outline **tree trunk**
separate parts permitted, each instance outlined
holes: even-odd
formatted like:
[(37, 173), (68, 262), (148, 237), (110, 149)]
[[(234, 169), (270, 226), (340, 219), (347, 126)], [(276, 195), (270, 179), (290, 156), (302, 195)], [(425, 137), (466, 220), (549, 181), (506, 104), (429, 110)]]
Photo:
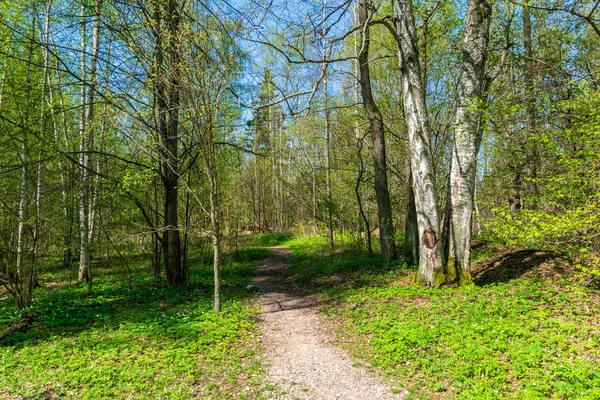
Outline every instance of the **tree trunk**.
[(287, 227), (284, 222), (284, 194), (283, 187), (284, 185), (283, 178), (284, 177), (283, 170), (283, 117), (282, 115), (279, 128), (279, 155), (277, 159), (278, 160), (279, 184), (279, 227), (280, 231), (286, 231)]
[[(357, 222), (357, 243), (359, 250), (362, 246), (363, 232), (366, 232), (366, 242), (369, 255), (372, 255), (372, 249), (369, 222), (364, 211), (360, 190), (360, 186), (362, 182), (364, 172), (364, 168), (362, 156), (363, 141), (359, 126), (360, 114), (358, 109), (356, 109), (354, 125), (356, 148), (356, 172), (355, 195), (357, 202), (358, 209)], [(356, 79), (353, 86), (356, 106), (359, 104), (359, 63), (358, 59), (354, 63), (354, 72)], [(358, 41), (358, 35), (354, 35), (354, 44), (356, 54), (360, 53), (360, 47)], [(358, 24), (358, 12), (357, 7), (354, 7), (354, 25)]]
[[(363, 207), (362, 201), (360, 193), (360, 185), (362, 181), (364, 171), (362, 157), (362, 143), (359, 142), (357, 152), (358, 164), (359, 164), (355, 187), (355, 195), (357, 200), (359, 213), (359, 226), (362, 226), (361, 222), (364, 223), (364, 228), (366, 235), (366, 245), (369, 255), (373, 255), (370, 224)], [(362, 229), (359, 229), (359, 237), (362, 233)]]
[(527, 196), (531, 199), (529, 208), (537, 208), (538, 198), (537, 171), (539, 160), (537, 146), (532, 138), (535, 134), (536, 129), (535, 84), (535, 62), (533, 56), (533, 52), (531, 22), (530, 7), (523, 5), (523, 34), (525, 69), (525, 84), (527, 119), (527, 178), (526, 182)]
[(21, 269), (23, 265), (25, 249), (25, 223), (27, 212), (28, 183), (27, 178), (28, 148), (25, 133), (22, 138), (21, 157), (21, 162), (22, 164), (21, 171), (20, 194), (18, 210), (17, 246), (17, 252), (16, 263), (17, 269)]
[(325, 155), (326, 189), (327, 206), (326, 204), (327, 217), (328, 241), (329, 249), (333, 251), (334, 245), (333, 214), (332, 192), (331, 181), (331, 148), (330, 144), (331, 140), (330, 121), (330, 113), (328, 106), (327, 80), (325, 77), (324, 82), (324, 94), (325, 100), (324, 104), (325, 110)]
[(203, 154), (204, 167), (209, 183), (210, 217), (212, 234), (213, 252), (214, 295), (214, 312), (218, 314), (221, 310), (221, 285), (220, 270), (222, 246), (221, 216), (220, 201), (220, 191), (217, 160), (217, 151), (213, 129), (213, 115), (211, 110), (207, 117), (206, 124), (202, 130), (204, 135), (199, 139)]
[(317, 204), (317, 184), (315, 166), (312, 166), (311, 170), (312, 186), (312, 216), (314, 224), (313, 227), (313, 234), (316, 235), (319, 230), (319, 223), (317, 213), (318, 209)]
[[(65, 168), (61, 157), (58, 157), (58, 164), (60, 173), (61, 191), (64, 221), (63, 244), (64, 248), (63, 253), (63, 266), (66, 268), (72, 268), (73, 264), (72, 249), (73, 209), (72, 195), (69, 190), (71, 179), (69, 179), (70, 172), (74, 168), (74, 164), (67, 164), (69, 168)], [(51, 82), (48, 86), (50, 103), (49, 107), (53, 124), (53, 133), (56, 149), (60, 151), (68, 151), (69, 136), (68, 132), (67, 123), (66, 108), (64, 102), (63, 93), (59, 91), (58, 97), (62, 126), (62, 139), (59, 133), (59, 126), (58, 117), (54, 109), (55, 100), (53, 84)], [(47, 32), (48, 37), (48, 41), (47, 45), (54, 44), (52, 33), (49, 28)], [(60, 78), (60, 74), (57, 74), (57, 88), (62, 87), (62, 83)], [(59, 71), (59, 61), (55, 60), (54, 71)]]
[(407, 166), (408, 174), (407, 174), (406, 205), (405, 230), (404, 256), (406, 264), (410, 266), (419, 264), (419, 237), (417, 217), (415, 200), (415, 196), (413, 188), (411, 166), (410, 168), (410, 162)]
[[(360, 192), (360, 186), (363, 180), (364, 170), (364, 164), (362, 156), (363, 140), (361, 136), (358, 121), (358, 116), (356, 116), (355, 127), (354, 125), (356, 142), (357, 173), (355, 187), (355, 196), (357, 200), (358, 210), (358, 241), (362, 240), (362, 233), (365, 232), (366, 245), (369, 255), (373, 255), (370, 224), (364, 209)], [(358, 88), (355, 88), (356, 92), (356, 99), (358, 104)], [(358, 71), (356, 75), (358, 76)]]
[[(159, 2), (155, 2), (154, 19), (155, 50), (154, 93), (157, 105), (159, 118), (159, 132), (161, 139), (160, 152), (161, 156), (164, 199), (164, 222), (162, 243), (167, 283), (171, 285), (184, 283), (185, 279), (181, 263), (181, 248), (178, 221), (178, 132), (181, 84), (181, 68), (179, 34), (181, 14), (177, 0), (169, 0), (165, 11)], [(162, 21), (163, 17), (166, 22), (168, 34), (166, 51), (163, 39)]]
[(27, 268), (23, 266), (26, 251), (25, 232), (25, 223), (28, 212), (28, 181), (27, 177), (28, 173), (27, 168), (29, 149), (27, 139), (29, 132), (29, 118), (31, 94), (31, 70), (34, 47), (34, 39), (36, 35), (36, 23), (37, 3), (34, 2), (32, 14), (32, 23), (31, 42), (28, 51), (27, 63), (25, 81), (25, 109), (22, 124), (23, 129), (22, 134), (21, 161), (22, 165), (21, 172), (20, 195), (18, 210), (18, 219), (16, 273), (11, 282), (13, 289), (12, 293), (15, 300), (16, 309), (22, 309), (29, 305), (32, 295), (34, 276), (34, 265)]
[[(41, 31), (41, 38), (43, 58), (42, 87), (41, 93), (40, 116), (40, 138), (45, 141), (46, 131), (46, 102), (49, 74), (49, 38), (48, 34), (50, 27), (50, 10), (53, 2), (49, 2), (46, 7), (45, 16), (44, 31)], [(42, 161), (43, 155), (41, 147), (38, 154), (36, 194), (36, 218), (33, 237), (34, 239), (33, 260), (35, 261), (38, 255), (39, 247), (40, 224), (41, 214), (41, 209), (42, 173)]]
[(210, 202), (211, 208), (210, 212), (213, 241), (213, 262), (214, 284), (214, 312), (218, 314), (221, 310), (221, 285), (220, 272), (221, 250), (221, 242), (222, 236), (220, 218), (219, 190), (216, 160), (216, 150), (211, 131), (211, 136), (207, 139), (211, 142), (207, 144), (210, 154), (205, 154), (207, 172), (209, 179), (210, 189)]
[(80, 144), (79, 165), (81, 176), (79, 198), (79, 219), (80, 257), (78, 273), (78, 281), (83, 283), (86, 279), (90, 261), (89, 248), (89, 225), (87, 203), (88, 205), (87, 192), (88, 189), (86, 183), (88, 179), (89, 172), (86, 167), (87, 167), (89, 160), (87, 153), (86, 123), (87, 121), (86, 115), (87, 87), (86, 68), (87, 53), (86, 44), (87, 40), (85, 15), (86, 15), (85, 3), (83, 1), (81, 4), (81, 63), (80, 67), (81, 79), (81, 87), (80, 91), (81, 105), (79, 126), (80, 134)]
[(94, 109), (97, 74), (97, 65), (99, 45), (100, 20), (102, 0), (97, 0), (95, 6), (95, 14), (92, 38), (92, 51), (91, 55), (89, 76), (86, 80), (86, 69), (85, 54), (86, 50), (85, 17), (85, 8), (82, 2), (82, 78), (87, 91), (82, 90), (82, 101), (84, 122), (82, 123), (80, 164), (82, 169), (80, 207), (80, 237), (81, 241), (79, 275), (79, 280), (88, 282), (88, 296), (92, 295), (92, 281), (90, 257), (90, 215), (91, 163), (89, 152), (93, 149), (94, 133)]
[(417, 282), (427, 287), (438, 287), (445, 282), (445, 261), (441, 242), (440, 221), (437, 203), (436, 182), (432, 157), (431, 135), (425, 102), (425, 92), (421, 72), (415, 22), (412, 4), (410, 0), (393, 0), (393, 13), (398, 39), (398, 55), (402, 77), (402, 96), (407, 132), (412, 174), (420, 242), (419, 255), (419, 270), (416, 277)]
[[(49, 40), (50, 18), (50, 13), (52, 2), (47, 3), (45, 13), (45, 17), (44, 30), (40, 32), (42, 46), (43, 60), (42, 82), (40, 112), (40, 136), (42, 140), (46, 140), (46, 110), (47, 94), (49, 75)], [(36, 191), (36, 216), (33, 237), (33, 256), (32, 261), (35, 262), (38, 257), (40, 236), (41, 210), (41, 197), (43, 178), (42, 174), (43, 172), (43, 156), (42, 147), (40, 147), (38, 154), (37, 176)]]
[(190, 190), (191, 176), (191, 172), (188, 172), (187, 181), (186, 185), (188, 189), (186, 193), (184, 205), (184, 234), (182, 252), (182, 260), (184, 276), (185, 281), (189, 284), (189, 233), (191, 213)]
[[(325, 127), (325, 161), (326, 183), (326, 192), (327, 204), (326, 208), (327, 214), (328, 243), (330, 251), (334, 249), (333, 209), (331, 181), (331, 148), (330, 144), (331, 140), (330, 111), (328, 107), (328, 92), (327, 69), (328, 65), (325, 63), (323, 67), (325, 69), (323, 81), (324, 93)], [(326, 61), (327, 53), (327, 23), (326, 19), (327, 13), (327, 0), (324, 0), (323, 5), (323, 34), (322, 38), (323, 46), (323, 57)]]
[(458, 105), (456, 115), (455, 140), (453, 148), (450, 181), (451, 212), (450, 216), (451, 242), (448, 263), (448, 281), (463, 285), (472, 283), (470, 273), (470, 250), (477, 166), (477, 157), (481, 140), (481, 128), (480, 123), (482, 114), (484, 77), (491, 17), (491, 6), (487, 0), (471, 0), (468, 6), (462, 45), (463, 56)]
[(361, 50), (358, 55), (358, 59), (360, 74), (360, 82), (363, 105), (367, 113), (371, 130), (373, 148), (374, 170), (374, 184), (377, 202), (380, 233), (381, 253), (385, 259), (396, 259), (396, 247), (394, 233), (391, 202), (388, 189), (385, 140), (383, 117), (374, 100), (371, 87), (369, 60), (370, 30), (368, 22), (371, 18), (370, 14), (373, 7), (371, 0), (359, 0), (359, 23), (363, 25), (362, 32), (363, 33)]

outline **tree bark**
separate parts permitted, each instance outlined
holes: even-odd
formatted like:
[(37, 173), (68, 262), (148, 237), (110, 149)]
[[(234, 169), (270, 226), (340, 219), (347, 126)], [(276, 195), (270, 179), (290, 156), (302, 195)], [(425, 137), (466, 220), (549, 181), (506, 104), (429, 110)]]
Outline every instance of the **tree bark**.
[(470, 250), (477, 166), (477, 157), (481, 141), (481, 120), (483, 101), (484, 76), (491, 17), (491, 4), (486, 0), (471, 0), (468, 5), (462, 45), (462, 68), (460, 81), (458, 105), (456, 115), (455, 140), (453, 148), (450, 178), (451, 222), (451, 240), (447, 271), (447, 280), (460, 285), (472, 284), (470, 273)]
[[(97, 64), (99, 48), (100, 20), (102, 5), (102, 0), (96, 0), (95, 6), (94, 23), (92, 38), (92, 49), (89, 75), (88, 79), (85, 78), (86, 70), (85, 56), (82, 54), (82, 71), (83, 79), (87, 88), (87, 92), (81, 94), (88, 94), (82, 98), (85, 120), (81, 134), (82, 136), (80, 161), (82, 170), (81, 185), (82, 183), (80, 210), (80, 235), (81, 241), (79, 275), (79, 280), (88, 282), (88, 295), (91, 296), (92, 292), (92, 281), (90, 257), (90, 223), (91, 206), (90, 202), (91, 176), (90, 172), (91, 164), (89, 153), (93, 148), (94, 134), (95, 134), (94, 127), (95, 95), (97, 82)], [(82, 52), (86, 52), (85, 22), (82, 22)], [(85, 18), (85, 8), (82, 2), (82, 19)]]
[[(42, 140), (46, 140), (46, 108), (49, 74), (49, 40), (50, 18), (50, 12), (52, 5), (52, 1), (49, 1), (45, 10), (45, 15), (44, 30), (40, 30), (40, 35), (42, 47), (43, 63), (41, 97), (40, 112), (40, 136)], [(33, 255), (32, 259), (34, 264), (38, 256), (40, 238), (41, 210), (41, 197), (43, 178), (43, 151), (41, 146), (38, 153), (37, 177), (36, 190), (36, 216), (33, 237)]]
[(87, 126), (86, 104), (87, 84), (86, 72), (87, 68), (86, 62), (87, 58), (86, 56), (87, 52), (86, 45), (87, 40), (86, 29), (86, 12), (85, 3), (81, 2), (80, 20), (81, 24), (81, 62), (80, 69), (82, 85), (80, 90), (81, 104), (79, 127), (80, 132), (79, 163), (80, 172), (79, 213), (79, 224), (80, 252), (78, 274), (78, 281), (82, 282), (86, 281), (88, 268), (90, 263), (89, 244), (88, 197), (87, 192), (88, 188), (86, 184), (88, 180), (89, 172), (87, 168), (89, 161), (89, 157), (87, 153), (88, 147), (88, 141), (86, 136)]
[(12, 288), (11, 292), (14, 296), (16, 308), (22, 309), (29, 305), (32, 297), (35, 270), (33, 265), (27, 268), (23, 265), (25, 260), (26, 250), (25, 232), (26, 226), (26, 220), (28, 213), (28, 169), (27, 169), (29, 150), (29, 145), (27, 139), (30, 127), (29, 122), (31, 98), (31, 71), (36, 29), (37, 2), (34, 2), (32, 14), (31, 37), (31, 41), (28, 51), (25, 82), (25, 108), (22, 123), (22, 133), (21, 162), (22, 164), (21, 171), (20, 194), (18, 211), (16, 273), (12, 278), (10, 284)]
[(168, 43), (170, 63), (169, 104), (169, 133), (164, 142), (167, 153), (167, 165), (166, 178), (167, 182), (166, 199), (165, 225), (169, 231), (167, 252), (168, 268), (167, 279), (170, 284), (179, 284), (185, 282), (181, 264), (181, 250), (178, 217), (178, 146), (179, 135), (178, 134), (181, 84), (181, 53), (179, 37), (181, 18), (180, 6), (178, 0), (169, 0), (167, 22), (169, 34), (169, 39)]
[(410, 266), (419, 264), (419, 237), (417, 215), (416, 210), (415, 197), (412, 180), (413, 180), (410, 164), (409, 162), (407, 166), (408, 173), (406, 196), (406, 208), (405, 229), (405, 233), (404, 256), (406, 264)]
[(209, 122), (203, 140), (204, 159), (205, 167), (209, 182), (210, 216), (211, 222), (213, 249), (213, 263), (214, 285), (214, 312), (218, 314), (221, 310), (221, 287), (220, 268), (222, 245), (222, 238), (220, 212), (219, 183), (218, 178), (218, 171), (216, 161), (217, 154), (213, 134), (213, 129), (212, 122)]
[(311, 166), (311, 173), (312, 185), (311, 184), (312, 192), (311, 190), (312, 197), (312, 218), (314, 223), (313, 228), (313, 234), (316, 235), (319, 230), (319, 222), (317, 213), (318, 209), (317, 198), (317, 187), (316, 170), (316, 166)]
[(36, 5), (38, 4), (34, 2), (34, 11), (32, 12), (31, 41), (28, 50), (27, 63), (25, 75), (25, 100), (22, 124), (22, 141), (20, 159), (21, 157), (21, 172), (20, 191), (18, 211), (17, 246), (16, 262), (17, 270), (17, 276), (20, 277), (24, 274), (23, 266), (26, 250), (25, 234), (28, 209), (28, 179), (29, 145), (27, 140), (29, 133), (29, 120), (31, 97), (31, 70), (34, 47), (34, 41), (36, 34)]
[[(158, 129), (161, 141), (159, 148), (161, 157), (164, 200), (164, 222), (162, 242), (167, 283), (171, 285), (184, 283), (185, 279), (181, 263), (181, 247), (178, 220), (178, 134), (181, 82), (181, 60), (179, 36), (181, 17), (181, 11), (177, 0), (168, 0), (165, 8), (158, 0), (154, 4), (154, 9), (155, 61), (153, 81), (155, 99), (159, 118)], [(163, 18), (166, 22), (166, 44), (163, 38), (164, 33), (162, 26)]]
[[(72, 246), (73, 248), (72, 237), (74, 214), (73, 208), (74, 204), (73, 200), (73, 195), (69, 189), (72, 180), (69, 178), (73, 170), (76, 166), (70, 163), (66, 169), (61, 157), (58, 157), (58, 164), (60, 173), (61, 191), (64, 221), (63, 244), (64, 248), (63, 253), (63, 266), (68, 269), (73, 267)], [(62, 139), (59, 130), (59, 119), (54, 108), (55, 100), (53, 83), (49, 81), (48, 90), (50, 103), (49, 108), (53, 125), (53, 133), (56, 149), (59, 151), (68, 151), (69, 134), (66, 111), (63, 94), (60, 90), (62, 86), (62, 81), (59, 73), (53, 76), (57, 79), (58, 95), (58, 101), (60, 112), (62, 128)], [(47, 46), (54, 45), (54, 41), (50, 25), (47, 34)], [(59, 61), (55, 60), (53, 71), (59, 71)]]
[(327, 79), (325, 76), (324, 81), (324, 91), (325, 123), (325, 161), (326, 183), (326, 194), (327, 202), (326, 209), (327, 215), (326, 217), (328, 233), (328, 243), (330, 251), (334, 249), (334, 240), (333, 217), (332, 189), (331, 184), (331, 140), (330, 117), (330, 111), (328, 107)]
[(530, 7), (523, 5), (523, 39), (525, 58), (525, 85), (527, 120), (527, 178), (526, 183), (527, 195), (531, 200), (529, 208), (537, 208), (538, 198), (537, 171), (539, 160), (537, 148), (535, 141), (531, 140), (536, 131), (535, 82), (535, 63), (533, 55), (531, 20)]
[[(328, 243), (330, 251), (334, 249), (333, 209), (331, 181), (331, 148), (330, 144), (331, 140), (330, 111), (328, 107), (328, 98), (327, 63), (324, 63), (324, 79), (323, 77), (324, 97), (325, 123), (325, 152), (326, 194), (327, 202), (326, 209), (327, 215)], [(327, 0), (324, 0), (323, 5), (323, 34), (322, 38), (323, 46), (323, 59), (326, 60), (327, 54), (327, 23), (326, 19), (327, 13)]]
[[(360, 190), (360, 186), (362, 182), (364, 172), (364, 168), (362, 156), (363, 141), (359, 126), (360, 114), (357, 108), (355, 114), (354, 128), (356, 149), (356, 172), (355, 195), (357, 202), (358, 209), (357, 222), (357, 246), (360, 250), (362, 246), (363, 234), (366, 228), (366, 242), (369, 255), (372, 255), (372, 249), (369, 222), (364, 211)], [(360, 72), (358, 58), (354, 63), (354, 73), (356, 78), (353, 85), (355, 103), (359, 105), (359, 76)], [(353, 8), (353, 21), (356, 26), (358, 23), (358, 8), (356, 4)], [(358, 54), (360, 50), (358, 35), (354, 35), (354, 42), (355, 52)]]
[(369, 24), (370, 16), (373, 6), (371, 0), (359, 0), (359, 22), (362, 26), (362, 41), (361, 50), (358, 54), (358, 59), (360, 75), (360, 82), (363, 105), (367, 113), (371, 130), (373, 150), (374, 168), (374, 185), (377, 202), (380, 233), (381, 255), (387, 259), (396, 259), (396, 246), (394, 232), (391, 203), (388, 189), (386, 151), (383, 117), (374, 100), (371, 87), (369, 60), (370, 33)]
[(410, 0), (392, 0), (394, 22), (398, 41), (398, 56), (402, 77), (402, 96), (413, 179), (413, 184), (420, 242), (419, 255), (419, 268), (416, 278), (416, 282), (427, 287), (438, 287), (445, 282), (445, 262), (441, 240), (440, 221), (437, 204), (436, 181), (432, 156), (431, 138), (432, 136), (425, 103), (425, 89), (422, 79), (415, 22), (412, 4)]

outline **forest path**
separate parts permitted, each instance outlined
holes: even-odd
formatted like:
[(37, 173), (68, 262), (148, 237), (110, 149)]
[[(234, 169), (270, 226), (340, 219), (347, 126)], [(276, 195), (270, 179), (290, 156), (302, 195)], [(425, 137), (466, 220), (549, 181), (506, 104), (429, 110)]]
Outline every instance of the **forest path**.
[(390, 388), (383, 384), (365, 368), (354, 366), (354, 361), (344, 350), (331, 344), (334, 336), (319, 314), (319, 300), (313, 296), (303, 296), (296, 291), (292, 282), (284, 277), (291, 251), (282, 247), (272, 247), (273, 254), (258, 270), (253, 282), (261, 290), (258, 302), (261, 308), (261, 326), (266, 352), (268, 381), (277, 386), (280, 392), (276, 396), (281, 399), (314, 399), (318, 400), (341, 399), (355, 400), (402, 399), (405, 395), (392, 393)]

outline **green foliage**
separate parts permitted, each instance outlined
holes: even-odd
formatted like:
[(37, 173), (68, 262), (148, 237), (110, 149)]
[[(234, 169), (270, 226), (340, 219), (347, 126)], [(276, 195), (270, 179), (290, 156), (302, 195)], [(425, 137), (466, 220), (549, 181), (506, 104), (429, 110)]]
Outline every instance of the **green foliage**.
[[(580, 295), (548, 287), (538, 282), (520, 281), (481, 289), (429, 291), (414, 287), (367, 290), (348, 297), (346, 301), (360, 304), (359, 312), (344, 315), (350, 320), (345, 329), (356, 331), (359, 337), (371, 336), (372, 360), (402, 380), (407, 378), (417, 393), (446, 392), (458, 398), (547, 398), (553, 396), (560, 398), (597, 398), (600, 381), (598, 365), (600, 335), (593, 328), (594, 313), (586, 310)], [(578, 315), (572, 319), (569, 312), (578, 308)]]
[(328, 240), (326, 235), (294, 238), (283, 244), (293, 250), (291, 261), (288, 270), (295, 281), (301, 286), (333, 295), (360, 287), (380, 284), (404, 276), (406, 265), (401, 261), (388, 262), (380, 257), (370, 256), (365, 252), (344, 247), (340, 239), (340, 235), (336, 236), (336, 248), (344, 249), (330, 254), (328, 247)]
[(524, 278), (483, 287), (472, 286), (464, 288), (426, 289), (416, 285), (404, 286), (402, 278), (407, 272), (356, 252), (342, 252), (330, 258), (323, 257), (326, 240), (312, 237), (291, 240), (288, 244), (294, 251), (292, 273), (298, 283), (313, 290), (330, 300), (325, 311), (341, 322), (340, 335), (345, 338), (352, 353), (384, 371), (392, 382), (411, 391), (410, 398), (515, 399), (569, 398), (592, 399), (600, 397), (600, 333), (597, 328), (597, 310), (600, 303), (600, 294), (595, 291), (569, 288), (530, 278)]
[(212, 265), (198, 265), (198, 260), (192, 252), (192, 287), (153, 287), (144, 258), (129, 256), (134, 274), (134, 283), (131, 288), (121, 280), (121, 267), (104, 260), (95, 266), (96, 278), (93, 298), (86, 298), (86, 287), (79, 285), (71, 285), (65, 273), (55, 267), (48, 268), (41, 276), (56, 289), (41, 288), (35, 292), (36, 300), (33, 306), (21, 312), (15, 312), (9, 299), (0, 302), (0, 332), (16, 323), (25, 313), (38, 312), (40, 317), (24, 331), (13, 334), (0, 349), (0, 396), (4, 394), (21, 397), (52, 396), (89, 399), (114, 398), (254, 398), (260, 389), (262, 369), (257, 359), (260, 348), (254, 318), (258, 310), (247, 301), (255, 295), (246, 288), (256, 268), (269, 253), (266, 248), (250, 247), (233, 255), (231, 264), (224, 267), (222, 275), (224, 298), (223, 312), (217, 315), (212, 312)]
[[(596, 92), (583, 96), (576, 101), (565, 101), (558, 104), (556, 112), (568, 119), (569, 125), (566, 129), (545, 130), (535, 135), (533, 139), (542, 159), (545, 160), (538, 179), (541, 200), (539, 207), (511, 212), (507, 206), (496, 207), (493, 211), (493, 217), (485, 221), (486, 226), (501, 240), (509, 245), (578, 252), (585, 255), (586, 263), (592, 267), (592, 271), (599, 273), (600, 260), (598, 251), (600, 243), (600, 192), (597, 185), (600, 180), (600, 162), (598, 156), (600, 149), (600, 93)], [(527, 199), (526, 203), (532, 203), (536, 199)]]
[(294, 235), (290, 232), (279, 232), (275, 233), (269, 233), (257, 235), (252, 238), (252, 241), (259, 245), (266, 246), (273, 246), (280, 245), (291, 239)]

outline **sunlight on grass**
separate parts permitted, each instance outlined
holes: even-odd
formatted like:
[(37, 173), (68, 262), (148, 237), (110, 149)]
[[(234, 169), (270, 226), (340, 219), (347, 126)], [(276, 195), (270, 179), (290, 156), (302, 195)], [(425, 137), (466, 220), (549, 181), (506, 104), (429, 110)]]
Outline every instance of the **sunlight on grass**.
[(324, 312), (341, 322), (340, 335), (352, 353), (385, 372), (393, 383), (411, 390), (411, 398), (510, 399), (532, 399), (559, 398), (600, 399), (600, 333), (597, 316), (600, 303), (600, 294), (596, 291), (568, 288), (555, 283), (525, 277), (502, 283), (456, 289), (450, 288), (435, 290), (403, 285), (403, 278), (412, 271), (403, 271), (401, 262), (388, 265), (378, 258), (371, 258), (357, 250), (346, 249), (329, 256), (326, 237), (310, 237), (290, 240), (287, 244), (294, 252), (290, 273), (299, 285), (329, 299)]
[[(17, 332), (9, 337), (6, 344), (0, 347), (0, 388), (11, 395), (37, 397), (48, 396), (89, 399), (114, 398), (253, 398), (259, 393), (263, 371), (258, 359), (261, 349), (255, 327), (256, 308), (247, 301), (254, 295), (246, 290), (255, 269), (269, 254), (268, 248), (250, 247), (231, 256), (232, 262), (223, 268), (224, 309), (218, 316), (212, 312), (212, 266), (192, 264), (191, 287), (153, 287), (144, 257), (130, 260), (134, 274), (133, 287), (129, 287), (112, 266), (96, 278), (93, 298), (85, 298), (86, 288), (82, 285), (67, 285), (51, 291), (45, 288), (36, 291), (37, 298), (32, 307), (22, 312), (15, 312), (9, 300), (0, 303), (0, 331), (19, 320), (23, 313), (39, 313), (39, 317), (25, 333)], [(49, 272), (41, 279), (55, 281), (65, 277), (65, 273)], [(97, 274), (108, 266), (99, 263), (95, 270)]]

